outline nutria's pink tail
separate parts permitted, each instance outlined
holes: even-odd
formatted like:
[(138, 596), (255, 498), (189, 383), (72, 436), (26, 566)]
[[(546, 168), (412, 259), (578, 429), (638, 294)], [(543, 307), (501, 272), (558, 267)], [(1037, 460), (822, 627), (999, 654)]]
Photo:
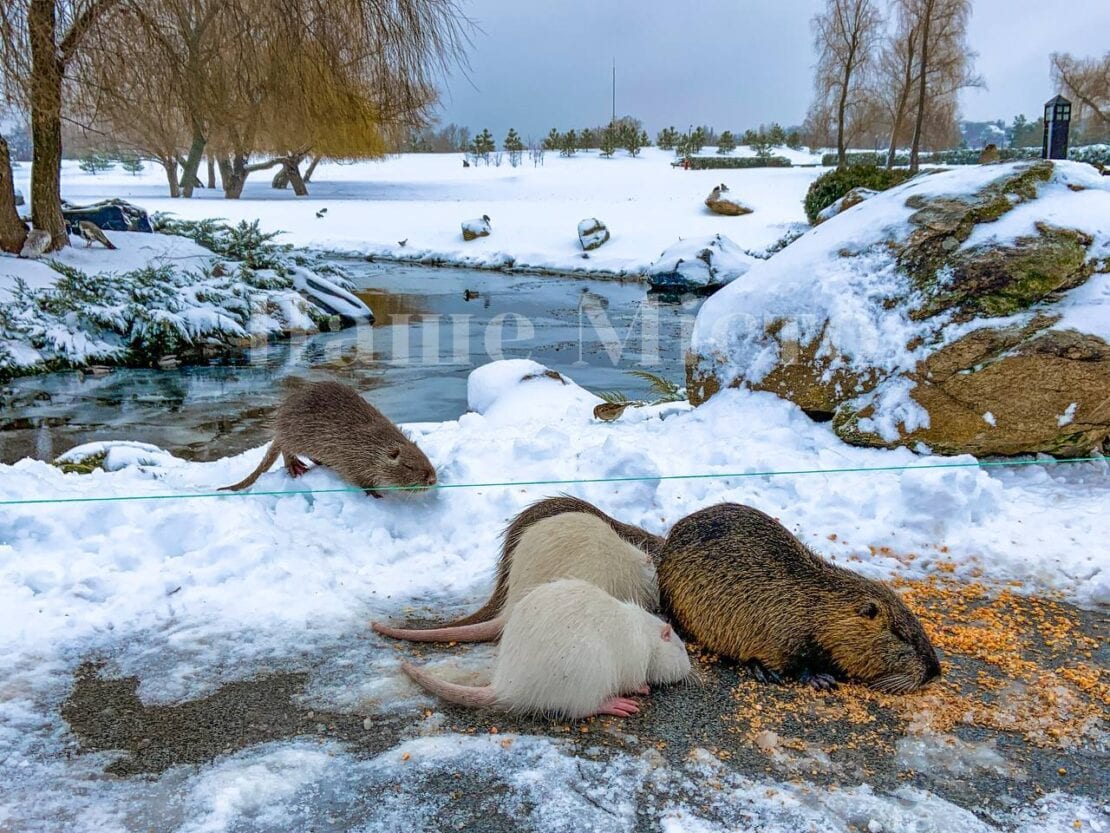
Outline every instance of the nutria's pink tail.
[(407, 662), (402, 664), (402, 668), (406, 674), (425, 690), (448, 702), (474, 708), (491, 707), (496, 706), (496, 697), (491, 686), (480, 687), (460, 685), (444, 681)]
[(423, 629), (413, 629), (395, 628), (376, 622), (372, 624), (372, 629), (379, 634), (393, 638), (417, 642), (483, 642), (497, 640), (500, 636), (505, 622), (500, 616), (488, 621), (462, 626), (451, 626)]
[(233, 485), (225, 487), (221, 487), (219, 491), (239, 491), (247, 488), (254, 484), (260, 476), (269, 470), (277, 460), (281, 452), (276, 442), (272, 442), (259, 466), (245, 479)]

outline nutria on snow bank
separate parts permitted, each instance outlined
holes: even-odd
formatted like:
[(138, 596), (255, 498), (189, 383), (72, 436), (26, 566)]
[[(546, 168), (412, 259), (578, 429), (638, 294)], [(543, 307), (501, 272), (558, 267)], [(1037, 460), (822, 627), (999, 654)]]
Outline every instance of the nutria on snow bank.
[(238, 491), (249, 487), (281, 457), (290, 476), (297, 477), (309, 470), (300, 456), (333, 470), (345, 480), (376, 498), (382, 497), (378, 490), (392, 488), (424, 489), (436, 485), (435, 469), (424, 454), (395, 424), (362, 398), (354, 388), (335, 382), (309, 382), (293, 377), (283, 383), (289, 392), (276, 411), (274, 438), (259, 466), (245, 479), (221, 490)]

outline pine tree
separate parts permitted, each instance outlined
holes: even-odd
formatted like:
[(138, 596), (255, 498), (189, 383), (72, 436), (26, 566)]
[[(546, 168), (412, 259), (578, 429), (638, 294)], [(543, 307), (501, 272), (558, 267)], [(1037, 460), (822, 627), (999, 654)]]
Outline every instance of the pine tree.
[(600, 155), (605, 158), (611, 158), (618, 147), (615, 132), (610, 126), (602, 131), (601, 137), (599, 145)]
[(144, 168), (143, 160), (136, 154), (125, 154), (120, 157), (120, 162), (121, 166), (124, 171), (133, 175), (139, 174)]
[(490, 160), (490, 156), (496, 149), (496, 144), (488, 128), (484, 128), (475, 138), (473, 144), (473, 153), (477, 156), (482, 158), (488, 166)]
[(543, 149), (548, 150), (555, 151), (560, 149), (562, 145), (562, 136), (556, 128), (552, 128), (543, 143)]
[(585, 151), (589, 150), (597, 146), (598, 139), (595, 131), (590, 128), (584, 128), (578, 135), (578, 149)]
[(560, 145), (560, 155), (564, 157), (569, 157), (573, 156), (577, 148), (578, 138), (575, 130), (571, 129), (562, 135)]
[(621, 131), (620, 143), (626, 149), (630, 156), (634, 157), (638, 156), (642, 147), (641, 140), (641, 131), (635, 127), (624, 125)]
[(86, 173), (93, 174), (97, 174), (103, 171), (109, 170), (114, 167), (114, 162), (104, 153), (94, 151), (88, 153), (80, 159), (79, 169)]
[(679, 135), (677, 131), (672, 125), (658, 132), (656, 139), (656, 145), (662, 150), (671, 150), (675, 148)]
[(735, 150), (736, 146), (735, 139), (731, 131), (725, 130), (719, 135), (717, 146), (717, 153), (720, 155), (729, 155)]
[(695, 155), (701, 151), (705, 144), (705, 131), (702, 127), (698, 127), (691, 132), (689, 136), (691, 151), (691, 155)]
[(525, 147), (515, 129), (510, 128), (503, 143), (503, 149), (509, 153), (509, 160), (511, 165), (515, 167), (520, 163)]

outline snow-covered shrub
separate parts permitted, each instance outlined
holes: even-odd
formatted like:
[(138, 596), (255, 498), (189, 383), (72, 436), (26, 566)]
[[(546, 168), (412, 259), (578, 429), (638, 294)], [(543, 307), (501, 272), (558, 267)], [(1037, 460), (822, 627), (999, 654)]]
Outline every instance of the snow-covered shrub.
[(183, 236), (192, 239), (201, 246), (229, 259), (241, 261), (250, 269), (272, 269), (281, 271), (286, 265), (293, 247), (288, 244), (278, 244), (273, 242), (282, 232), (262, 232), (258, 220), (248, 223), (242, 220), (237, 226), (231, 226), (218, 219), (207, 219), (196, 221), (176, 219), (165, 215), (155, 215), (155, 231)]
[(256, 271), (240, 265), (234, 272), (224, 268), (195, 272), (177, 270), (171, 264), (151, 265), (121, 274), (106, 273), (91, 275), (56, 261), (50, 264), (61, 276), (52, 287), (32, 290), (18, 280), (0, 316), (0, 375), (11, 375), (26, 367), (45, 369), (82, 365), (98, 361), (136, 365), (149, 364), (168, 354), (198, 350), (206, 346), (225, 347), (248, 341), (253, 334), (280, 335), (286, 332), (317, 328), (329, 315), (304, 299), (294, 288), (292, 278), (269, 271)]

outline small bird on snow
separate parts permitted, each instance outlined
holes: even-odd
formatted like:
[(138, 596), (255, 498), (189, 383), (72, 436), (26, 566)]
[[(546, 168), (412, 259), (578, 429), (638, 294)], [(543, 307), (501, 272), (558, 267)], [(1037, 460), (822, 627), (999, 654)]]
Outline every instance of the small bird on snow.
[(405, 247), (407, 244), (407, 238), (404, 239), (399, 241), (398, 242), (398, 246), (401, 247)]
[(315, 213), (316, 218), (322, 218), (326, 215), (328, 210), (327, 207), (324, 207)]
[(81, 220), (78, 225), (81, 236), (86, 240), (86, 248), (90, 247), (94, 241), (102, 244), (108, 249), (115, 249), (117, 248), (106, 236), (99, 226), (88, 220)]
[(52, 237), (49, 232), (39, 229), (32, 229), (27, 235), (24, 245), (20, 253), (19, 257), (33, 259), (42, 255), (49, 247), (52, 241)]

